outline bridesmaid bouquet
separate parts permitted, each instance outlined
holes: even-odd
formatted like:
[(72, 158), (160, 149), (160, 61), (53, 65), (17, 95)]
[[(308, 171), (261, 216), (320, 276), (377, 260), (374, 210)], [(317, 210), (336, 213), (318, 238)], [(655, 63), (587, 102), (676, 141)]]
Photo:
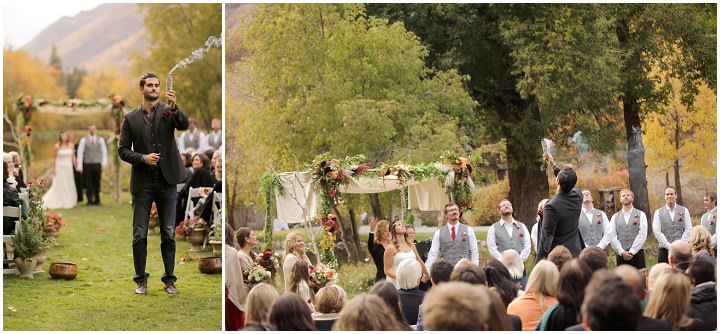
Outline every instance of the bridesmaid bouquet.
[(311, 269), (310, 276), (312, 282), (319, 286), (325, 286), (328, 282), (333, 281), (337, 279), (337, 273), (332, 269), (326, 266), (321, 263), (319, 263)]
[(271, 273), (259, 264), (255, 264), (246, 274), (247, 279), (250, 284), (256, 284), (262, 282), (268, 281), (271, 277)]

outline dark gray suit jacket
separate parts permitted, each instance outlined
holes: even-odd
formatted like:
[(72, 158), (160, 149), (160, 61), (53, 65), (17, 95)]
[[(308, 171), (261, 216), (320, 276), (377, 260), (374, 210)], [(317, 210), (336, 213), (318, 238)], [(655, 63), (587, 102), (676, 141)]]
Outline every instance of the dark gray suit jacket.
[(130, 188), (131, 192), (141, 188), (143, 184), (152, 180), (149, 172), (150, 166), (142, 161), (142, 155), (152, 153), (160, 153), (161, 157), (158, 165), (166, 182), (173, 185), (180, 183), (186, 178), (186, 171), (181, 161), (174, 134), (175, 129), (180, 130), (186, 130), (189, 126), (188, 120), (182, 111), (178, 109), (176, 113), (164, 119), (161, 115), (170, 109), (168, 105), (158, 102), (153, 123), (152, 137), (147, 135), (145, 129), (144, 111), (141, 105), (125, 115), (122, 123), (118, 149), (118, 154), (122, 160), (132, 164)]
[(543, 259), (545, 259), (553, 248), (558, 245), (563, 245), (568, 248), (574, 257), (578, 257), (584, 246), (578, 228), (578, 217), (580, 216), (583, 198), (582, 191), (578, 188), (574, 188), (569, 192), (565, 193), (561, 192), (557, 194), (547, 202), (543, 210), (543, 217), (541, 225), (538, 232), (538, 254), (536, 257), (536, 263)]

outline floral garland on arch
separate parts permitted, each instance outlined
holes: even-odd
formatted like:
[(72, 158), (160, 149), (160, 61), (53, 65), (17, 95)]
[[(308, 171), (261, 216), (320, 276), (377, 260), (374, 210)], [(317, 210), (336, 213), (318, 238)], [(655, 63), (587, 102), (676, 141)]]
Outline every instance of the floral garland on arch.
[(453, 200), (458, 206), (461, 212), (470, 212), (474, 211), (473, 206), (473, 196), (474, 184), (472, 178), (473, 174), (472, 167), (467, 158), (458, 156), (453, 152), (451, 152), (443, 159), (450, 168), (447, 172), (444, 184), (446, 190)]
[(31, 132), (32, 128), (30, 123), (33, 112), (37, 110), (36, 104), (31, 96), (21, 94), (16, 103), (17, 108), (23, 120), (22, 125), (23, 134), (20, 140), (20, 146), (24, 163), (27, 169), (31, 165), (33, 157), (31, 147)]

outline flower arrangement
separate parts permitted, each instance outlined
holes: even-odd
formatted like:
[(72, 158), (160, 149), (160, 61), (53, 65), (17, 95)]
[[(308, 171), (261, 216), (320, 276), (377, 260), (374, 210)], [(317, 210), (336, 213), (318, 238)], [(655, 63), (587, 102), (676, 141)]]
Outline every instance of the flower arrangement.
[(445, 187), (450, 195), (451, 194), (454, 201), (458, 206), (461, 212), (468, 211), (472, 211), (473, 207), (473, 191), (475, 187), (472, 180), (473, 172), (472, 166), (465, 157), (458, 157), (454, 152), (450, 152), (443, 160), (451, 166), (446, 176)]
[(175, 231), (176, 235), (188, 236), (196, 229), (201, 229), (206, 227), (208, 225), (198, 216), (190, 219), (181, 221)]
[(258, 260), (258, 264), (262, 267), (270, 272), (275, 272), (279, 265), (279, 256), (273, 253), (271, 248), (266, 248), (260, 255)]
[(310, 272), (310, 277), (312, 282), (320, 286), (326, 285), (329, 281), (333, 281), (337, 279), (338, 275), (333, 269), (326, 266), (321, 263), (319, 263), (313, 267)]
[(267, 281), (271, 278), (271, 272), (267, 270), (259, 264), (254, 264), (251, 269), (244, 274), (250, 284), (255, 284)]
[(51, 211), (44, 214), (44, 219), (43, 229), (49, 232), (57, 232), (60, 228), (65, 226), (65, 222), (61, 214)]

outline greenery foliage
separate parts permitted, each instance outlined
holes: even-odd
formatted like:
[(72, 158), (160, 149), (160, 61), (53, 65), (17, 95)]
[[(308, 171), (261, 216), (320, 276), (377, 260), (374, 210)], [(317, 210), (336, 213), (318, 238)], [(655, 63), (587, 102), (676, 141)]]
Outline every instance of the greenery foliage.
[(26, 259), (41, 253), (47, 249), (47, 243), (43, 235), (42, 225), (28, 221), (24, 221), (19, 223), (14, 235), (13, 238), (14, 256)]

